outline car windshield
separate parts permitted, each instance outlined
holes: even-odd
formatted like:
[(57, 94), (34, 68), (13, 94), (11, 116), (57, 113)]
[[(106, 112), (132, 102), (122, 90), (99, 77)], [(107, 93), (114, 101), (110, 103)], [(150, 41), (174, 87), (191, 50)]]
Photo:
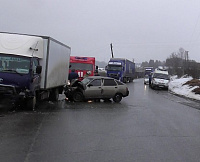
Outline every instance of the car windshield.
[(85, 78), (80, 82), (85, 85), (87, 84), (92, 80), (94, 79), (91, 78)]
[(0, 55), (0, 72), (12, 73), (27, 74), (29, 73), (30, 65), (30, 58), (23, 57), (19, 56), (5, 55)]
[(169, 80), (169, 76), (166, 74), (155, 73), (153, 76), (153, 78), (164, 79)]

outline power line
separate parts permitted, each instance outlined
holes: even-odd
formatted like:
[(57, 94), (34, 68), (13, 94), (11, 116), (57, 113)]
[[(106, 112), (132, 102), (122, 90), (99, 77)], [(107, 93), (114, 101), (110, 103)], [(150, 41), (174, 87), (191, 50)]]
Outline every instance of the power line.
[[(195, 26), (191, 36), (191, 38), (189, 42), (189, 47), (190, 45), (191, 44), (194, 33), (196, 31), (197, 25), (199, 21), (200, 17), (200, 13), (199, 13)], [(196, 40), (198, 40), (198, 38), (200, 34), (199, 34)]]

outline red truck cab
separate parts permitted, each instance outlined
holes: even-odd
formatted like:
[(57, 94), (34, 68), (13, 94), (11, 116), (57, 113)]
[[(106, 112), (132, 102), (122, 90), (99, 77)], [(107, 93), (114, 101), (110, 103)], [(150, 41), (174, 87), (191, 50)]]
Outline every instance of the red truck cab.
[(74, 70), (75, 68), (75, 72), (77, 72), (79, 76), (79, 78), (78, 78), (80, 81), (83, 80), (85, 74), (89, 71), (91, 72), (90, 75), (90, 76), (94, 76), (95, 68), (95, 57), (86, 57), (74, 56), (70, 56), (70, 65), (69, 74), (73, 68)]

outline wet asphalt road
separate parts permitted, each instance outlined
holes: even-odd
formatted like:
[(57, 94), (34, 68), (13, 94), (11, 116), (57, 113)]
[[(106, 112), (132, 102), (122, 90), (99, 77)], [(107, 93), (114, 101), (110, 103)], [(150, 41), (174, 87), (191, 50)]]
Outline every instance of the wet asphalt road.
[(12, 112), (6, 112), (4, 105), (0, 105), (0, 160), (3, 162), (48, 162), (127, 162), (139, 161), (144, 162), (159, 162), (164, 161), (197, 162), (200, 158), (200, 109), (200, 103), (175, 96), (163, 90), (151, 90), (148, 86), (144, 86), (142, 79), (137, 79), (132, 83), (128, 83), (130, 95), (122, 100), (119, 104), (111, 102), (73, 103), (64, 101), (61, 95), (60, 102), (54, 103), (45, 101), (40, 104), (37, 110), (33, 112), (29, 111), (19, 110)]

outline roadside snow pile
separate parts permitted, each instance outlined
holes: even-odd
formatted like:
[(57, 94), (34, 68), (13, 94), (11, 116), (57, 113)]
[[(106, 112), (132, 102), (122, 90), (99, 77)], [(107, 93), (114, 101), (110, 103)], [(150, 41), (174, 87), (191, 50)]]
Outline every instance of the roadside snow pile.
[[(200, 88), (199, 87), (198, 84), (190, 84), (194, 82), (194, 79), (191, 77), (186, 77), (178, 78), (175, 76), (173, 76), (170, 81), (169, 86), (169, 90), (174, 93), (180, 95), (193, 99), (198, 100), (200, 100), (200, 96), (199, 94), (195, 94), (195, 90)], [(196, 81), (200, 82), (200, 80), (195, 80), (196, 83)]]

